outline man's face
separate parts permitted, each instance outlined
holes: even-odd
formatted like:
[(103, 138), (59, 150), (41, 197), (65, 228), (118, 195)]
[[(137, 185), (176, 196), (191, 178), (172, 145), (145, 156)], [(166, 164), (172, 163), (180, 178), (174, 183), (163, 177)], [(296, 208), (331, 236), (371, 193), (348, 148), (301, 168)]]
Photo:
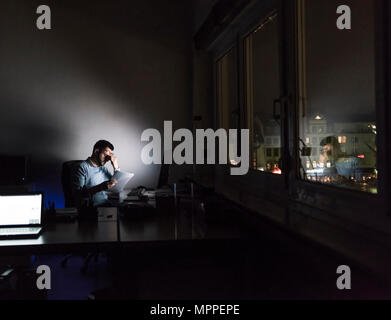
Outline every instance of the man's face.
[(330, 144), (327, 144), (322, 147), (323, 152), (327, 152), (331, 151), (332, 148)]
[(95, 151), (95, 155), (98, 161), (101, 166), (105, 165), (106, 162), (109, 161), (112, 155), (112, 150), (108, 147), (104, 148), (106, 149), (100, 150), (96, 149)]
[(327, 144), (323, 146), (322, 149), (322, 153), (328, 155), (326, 156), (331, 156), (333, 150), (333, 146), (331, 144)]

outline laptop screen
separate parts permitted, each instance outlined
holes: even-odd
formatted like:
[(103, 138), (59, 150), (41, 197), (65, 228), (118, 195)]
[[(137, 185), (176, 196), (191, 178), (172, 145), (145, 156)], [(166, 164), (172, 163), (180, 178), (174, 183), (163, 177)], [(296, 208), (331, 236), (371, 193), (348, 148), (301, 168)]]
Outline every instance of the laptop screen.
[(41, 216), (42, 198), (42, 194), (30, 194), (28, 195), (0, 195), (0, 226), (23, 225), (37, 224), (41, 224)]

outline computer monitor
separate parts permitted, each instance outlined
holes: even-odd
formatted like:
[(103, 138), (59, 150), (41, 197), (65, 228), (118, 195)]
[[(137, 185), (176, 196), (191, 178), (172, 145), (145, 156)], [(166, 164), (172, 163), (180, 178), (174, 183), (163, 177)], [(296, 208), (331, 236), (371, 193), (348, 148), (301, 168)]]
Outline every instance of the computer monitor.
[(30, 193), (28, 194), (15, 194), (11, 195), (7, 194), (0, 194), (0, 227), (7, 226), (17, 226), (40, 225), (42, 222), (42, 217), (43, 195), (42, 193)]

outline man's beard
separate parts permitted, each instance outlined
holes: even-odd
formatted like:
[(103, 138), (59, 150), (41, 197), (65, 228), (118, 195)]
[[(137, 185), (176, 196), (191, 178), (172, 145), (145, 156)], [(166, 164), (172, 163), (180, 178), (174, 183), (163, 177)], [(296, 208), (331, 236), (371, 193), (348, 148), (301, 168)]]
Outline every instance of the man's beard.
[(94, 162), (99, 166), (103, 166), (105, 165), (107, 161), (106, 160), (106, 156), (104, 160), (101, 160), (99, 156), (98, 155), (94, 155), (93, 158)]

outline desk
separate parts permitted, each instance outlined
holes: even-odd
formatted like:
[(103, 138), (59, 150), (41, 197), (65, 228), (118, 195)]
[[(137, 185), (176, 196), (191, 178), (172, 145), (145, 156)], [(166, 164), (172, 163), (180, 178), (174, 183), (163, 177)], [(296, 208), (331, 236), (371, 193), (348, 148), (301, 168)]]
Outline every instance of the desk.
[(0, 240), (0, 252), (6, 254), (29, 253), (36, 253), (65, 252), (83, 250), (87, 250), (91, 248), (104, 247), (115, 244), (118, 240), (117, 233), (117, 225), (115, 221), (93, 222), (76, 222), (58, 223), (50, 223), (44, 227), (41, 235), (36, 239)]
[(230, 239), (240, 239), (247, 236), (238, 225), (230, 223), (221, 219), (216, 219), (204, 213), (202, 201), (194, 200), (187, 196), (178, 196), (178, 204), (175, 208), (174, 199), (157, 199), (156, 210), (155, 214), (148, 214), (143, 217), (137, 216), (133, 219), (130, 212), (128, 219), (120, 216), (120, 239), (121, 243), (153, 242), (179, 241), (188, 240), (207, 240)]
[(0, 253), (5, 254), (32, 253), (52, 253), (86, 251), (93, 249), (110, 249), (115, 248), (122, 244), (131, 244), (150, 243), (189, 240), (241, 239), (246, 236), (237, 225), (227, 223), (223, 221), (214, 221), (202, 211), (202, 202), (194, 201), (188, 197), (178, 199), (179, 205), (175, 208), (173, 197), (157, 201), (155, 213), (149, 213), (144, 216), (140, 215), (133, 217), (129, 213), (126, 219), (120, 215), (119, 221), (114, 220), (94, 222), (94, 221), (50, 223), (45, 226), (40, 237), (36, 239), (0, 240)]
[[(208, 283), (214, 283), (212, 279), (208, 278), (209, 273), (205, 270), (208, 266), (218, 264), (218, 274), (220, 274), (220, 265), (231, 265), (231, 260), (226, 260), (232, 252), (245, 252), (234, 248), (243, 243), (237, 240), (247, 236), (236, 223), (228, 223), (226, 214), (219, 216), (212, 212), (208, 216), (202, 209), (202, 202), (185, 196), (178, 198), (178, 206), (174, 206), (174, 199), (169, 197), (156, 200), (156, 211), (133, 215), (130, 211), (127, 218), (117, 213), (117, 219), (106, 221), (83, 221), (50, 223), (45, 226), (42, 233), (38, 239), (24, 240), (0, 240), (0, 255), (11, 256), (36, 254), (36, 255), (72, 253), (104, 252), (109, 261), (111, 280), (110, 286), (119, 298), (127, 298), (142, 297), (145, 283), (147, 288), (150, 276), (159, 288), (161, 269), (166, 271), (172, 267), (181, 274), (190, 289), (194, 285), (192, 271), (203, 279), (197, 283), (202, 287)], [(61, 272), (60, 263), (43, 262), (51, 267), (54, 274), (64, 275), (66, 271)], [(181, 287), (182, 280), (177, 282), (173, 277), (169, 282)], [(239, 262), (245, 260), (238, 257)]]

